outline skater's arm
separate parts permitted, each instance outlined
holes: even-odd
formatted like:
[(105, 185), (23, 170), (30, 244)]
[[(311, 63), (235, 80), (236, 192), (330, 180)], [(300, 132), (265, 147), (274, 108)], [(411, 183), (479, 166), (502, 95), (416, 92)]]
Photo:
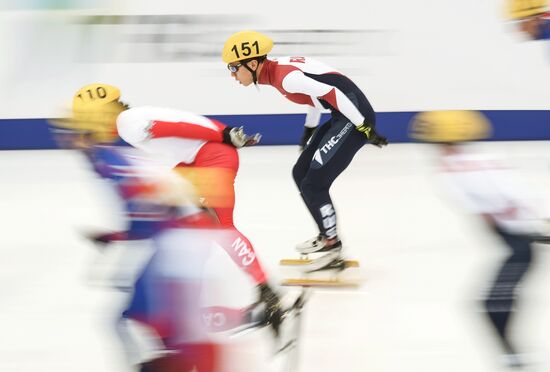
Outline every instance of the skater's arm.
[(299, 93), (308, 95), (324, 101), (330, 104), (333, 108), (341, 113), (357, 126), (363, 125), (365, 118), (349, 98), (341, 91), (337, 88), (328, 84), (322, 83), (307, 76), (300, 71), (296, 70), (286, 75), (282, 83), (283, 88), (290, 93)]
[(149, 134), (150, 138), (158, 138), (175, 137), (192, 139), (196, 139), (214, 142), (223, 142), (223, 131), (228, 126), (211, 119), (212, 125), (208, 127), (197, 123), (178, 121), (180, 122), (158, 121), (152, 121), (149, 130)]
[(150, 139), (159, 138), (168, 138), (173, 137), (218, 142), (222, 142), (224, 138), (222, 133), (229, 127), (219, 121), (200, 116), (183, 113), (175, 120), (167, 120), (162, 117), (174, 116), (173, 112), (158, 111), (158, 109), (145, 107), (127, 110), (117, 118), (117, 127), (119, 135), (127, 142), (135, 146)]

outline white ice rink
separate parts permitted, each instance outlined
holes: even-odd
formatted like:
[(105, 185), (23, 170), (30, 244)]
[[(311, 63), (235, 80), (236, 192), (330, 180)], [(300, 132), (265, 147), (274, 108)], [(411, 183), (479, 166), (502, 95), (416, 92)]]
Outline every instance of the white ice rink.
[[(395, 144), (382, 150), (371, 147), (362, 150), (348, 169), (334, 184), (331, 194), (337, 208), (341, 235), (349, 256), (360, 260), (363, 284), (358, 290), (317, 290), (307, 304), (303, 331), (300, 372), (336, 371), (349, 372), (477, 372), (500, 371), (496, 344), (476, 302), (506, 251), (483, 227), (478, 220), (466, 214), (447, 195), (438, 182), (433, 148), (427, 145)], [(0, 151), (1, 194), (0, 241), (0, 372), (106, 372), (125, 371), (123, 358), (112, 325), (124, 303), (124, 295), (103, 285), (114, 274), (106, 268), (113, 258), (99, 255), (90, 244), (80, 238), (79, 231), (100, 226), (111, 227), (113, 203), (105, 200), (95, 177), (78, 153), (63, 151)], [(293, 245), (316, 234), (315, 227), (300, 199), (291, 177), (291, 168), (299, 152), (294, 146), (248, 148), (241, 152), (241, 167), (237, 182), (236, 224), (251, 240), (274, 282), (284, 277), (277, 263), (280, 258), (294, 256)], [(550, 260), (549, 247), (538, 246), (535, 266), (526, 280), (513, 331), (518, 344), (535, 362), (535, 371), (548, 371), (550, 367)], [(512, 164), (520, 167), (525, 181), (543, 195), (543, 204), (550, 205), (550, 142), (502, 142), (481, 144), (486, 149), (500, 153)], [(277, 363), (267, 363), (268, 338), (264, 331), (233, 342), (231, 372), (276, 371)], [(218, 271), (226, 305), (244, 305), (252, 298), (252, 285), (230, 264), (216, 265), (226, 259), (222, 251), (212, 264)]]

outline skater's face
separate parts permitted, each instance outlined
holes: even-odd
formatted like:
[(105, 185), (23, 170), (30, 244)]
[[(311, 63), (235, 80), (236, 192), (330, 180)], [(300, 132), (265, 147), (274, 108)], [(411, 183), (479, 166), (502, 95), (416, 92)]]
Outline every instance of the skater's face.
[[(243, 63), (239, 62), (231, 63), (228, 66), (229, 71), (231, 72), (231, 76), (235, 78), (240, 84), (244, 86), (248, 86), (253, 83), (253, 77), (251, 72), (247, 68), (243, 66)], [(255, 71), (259, 72), (257, 70), (259, 66), (257, 60), (247, 61), (246, 63), (249, 68)]]

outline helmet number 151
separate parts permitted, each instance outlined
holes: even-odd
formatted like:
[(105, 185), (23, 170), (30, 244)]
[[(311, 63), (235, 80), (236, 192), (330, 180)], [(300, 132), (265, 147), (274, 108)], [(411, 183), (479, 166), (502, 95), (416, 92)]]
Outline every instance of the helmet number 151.
[[(242, 42), (240, 48), (243, 56), (247, 57), (248, 56), (252, 53), (252, 50), (250, 46), (250, 42)], [(232, 45), (234, 46), (230, 49), (235, 53), (236, 58), (241, 58), (237, 45)], [(260, 54), (259, 53), (259, 46), (258, 41), (254, 41), (251, 46), (256, 48), (256, 55)]]

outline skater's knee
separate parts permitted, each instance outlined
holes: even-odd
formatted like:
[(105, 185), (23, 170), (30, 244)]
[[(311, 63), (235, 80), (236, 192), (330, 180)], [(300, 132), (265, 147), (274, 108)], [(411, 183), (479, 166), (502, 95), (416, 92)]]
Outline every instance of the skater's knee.
[(494, 301), (489, 298), (486, 298), (481, 301), (482, 302), (483, 310), (484, 308), (485, 312), (490, 313), (491, 311), (495, 306), (493, 305)]
[(507, 294), (503, 294), (502, 299), (500, 296), (498, 297), (493, 294), (486, 298), (483, 302), (483, 306), (486, 312), (491, 316), (491, 314), (496, 314), (511, 311), (514, 301), (513, 295)]
[(308, 170), (304, 170), (299, 164), (295, 164), (292, 170), (292, 175), (296, 185), (297, 185), (300, 190), (301, 188), (301, 184), (304, 178), (305, 178), (306, 172)]
[(532, 252), (530, 248), (522, 250), (521, 250), (514, 253), (511, 258), (511, 261), (518, 266), (524, 266), (526, 270), (532, 260)]
[(320, 179), (315, 179), (308, 174), (301, 182), (299, 186), (300, 191), (305, 195), (313, 195), (324, 194), (328, 192), (330, 185), (328, 185)]
[(302, 179), (298, 185), (298, 187), (302, 195), (310, 195), (314, 192), (312, 192), (313, 188), (306, 179)]

